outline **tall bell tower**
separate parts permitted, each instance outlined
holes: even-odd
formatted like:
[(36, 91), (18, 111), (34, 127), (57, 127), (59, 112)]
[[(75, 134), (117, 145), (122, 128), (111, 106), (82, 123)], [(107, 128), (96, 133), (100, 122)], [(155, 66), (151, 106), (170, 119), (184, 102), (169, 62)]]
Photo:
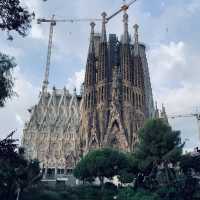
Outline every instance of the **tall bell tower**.
[[(125, 10), (123, 17), (123, 25), (124, 29), (120, 42), (115, 34), (110, 34), (107, 41), (106, 24), (106, 13), (102, 13), (102, 29), (100, 34), (94, 33), (94, 23), (91, 23), (91, 36), (86, 67), (84, 95), (83, 101), (80, 132), (81, 137), (80, 142), (82, 151), (86, 154), (89, 150), (105, 147), (111, 147), (123, 150), (124, 151), (134, 151), (135, 146), (138, 141), (138, 130), (143, 126), (146, 119), (150, 118), (148, 110), (151, 106), (147, 100), (148, 99), (153, 98), (149, 95), (152, 94), (151, 88), (147, 62), (145, 53), (144, 46), (139, 43), (138, 25), (134, 25), (134, 40), (131, 39), (128, 26), (128, 15)], [(98, 35), (98, 41), (97, 43), (96, 37)]]

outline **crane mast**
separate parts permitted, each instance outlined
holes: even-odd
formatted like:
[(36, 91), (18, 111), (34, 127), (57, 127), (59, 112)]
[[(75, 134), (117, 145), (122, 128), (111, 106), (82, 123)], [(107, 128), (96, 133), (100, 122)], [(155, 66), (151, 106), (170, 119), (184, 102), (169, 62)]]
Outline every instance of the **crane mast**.
[[(47, 90), (49, 82), (49, 75), (51, 59), (52, 47), (53, 40), (54, 26), (56, 26), (57, 21), (58, 22), (62, 22), (66, 23), (67, 22), (72, 23), (77, 22), (102, 21), (102, 19), (94, 19), (90, 18), (80, 19), (55, 19), (55, 15), (53, 15), (51, 19), (41, 18), (37, 19), (37, 23), (39, 24), (44, 23), (50, 23), (49, 37), (48, 46), (47, 57), (45, 69), (45, 75), (43, 83), (42, 90), (43, 93), (47, 93)], [(124, 4), (119, 10), (107, 18), (106, 18), (104, 23), (108, 23), (111, 19), (123, 11), (126, 12), (132, 4), (136, 2), (138, 0), (133, 0), (128, 3), (129, 4)]]
[(44, 78), (42, 91), (46, 93), (47, 91), (48, 86), (49, 82), (48, 83), (49, 75), (50, 66), (51, 56), (52, 44), (53, 38), (53, 34), (55, 24), (56, 26), (56, 21), (55, 23), (54, 18), (55, 16), (53, 15), (50, 23), (49, 38), (48, 47), (47, 58), (45, 70), (45, 76)]
[(101, 21), (101, 19), (92, 19), (88, 18), (82, 19), (55, 19), (55, 15), (53, 15), (51, 19), (40, 18), (36, 20), (38, 24), (45, 23), (50, 23), (49, 35), (48, 46), (47, 57), (45, 69), (45, 74), (43, 83), (42, 90), (43, 93), (47, 93), (47, 90), (49, 82), (49, 75), (51, 59), (52, 48), (53, 40), (54, 26), (56, 26), (56, 23), (59, 22), (67, 22), (71, 23), (78, 22), (98, 21)]

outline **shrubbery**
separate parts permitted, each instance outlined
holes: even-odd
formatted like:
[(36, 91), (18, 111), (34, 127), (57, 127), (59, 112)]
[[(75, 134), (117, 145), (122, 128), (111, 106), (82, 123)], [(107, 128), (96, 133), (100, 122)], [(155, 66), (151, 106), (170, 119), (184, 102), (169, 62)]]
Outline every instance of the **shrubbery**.
[(38, 183), (39, 181), (42, 177), (42, 173), (40, 173), (39, 161), (35, 160), (27, 160), (24, 156), (24, 151), (22, 148), (18, 148), (18, 145), (15, 143), (18, 141), (11, 138), (14, 132), (13, 133), (3, 140), (0, 140), (0, 199), (3, 200), (13, 200), (17, 198), (19, 199), (24, 190)]
[[(139, 136), (140, 142), (136, 148), (136, 150), (133, 154), (127, 153), (126, 154), (114, 149), (102, 149), (89, 152), (78, 164), (74, 171), (74, 175), (85, 183), (88, 183), (80, 186), (61, 188), (50, 188), (42, 184), (30, 188), (23, 193), (20, 200), (72, 200), (109, 200), (113, 199), (124, 200), (199, 200), (200, 194), (199, 182), (193, 176), (191, 172), (199, 173), (199, 158), (188, 155), (182, 155), (182, 151), (183, 145), (180, 139), (180, 133), (172, 130), (169, 126), (160, 120), (150, 120), (140, 132)], [(117, 176), (121, 182), (118, 187), (117, 187), (111, 183), (104, 183), (105, 177), (111, 179), (115, 176)], [(93, 186), (92, 181), (97, 178), (99, 178), (101, 183), (100, 186)], [(121, 183), (131, 183), (132, 187), (126, 187)]]
[(133, 183), (133, 188), (128, 188), (119, 190), (118, 199), (129, 199), (133, 200), (138, 199), (146, 199), (179, 200), (191, 200), (195, 198), (194, 195), (198, 196), (197, 189), (199, 185), (196, 179), (191, 176), (191, 171), (199, 172), (199, 166), (200, 158), (194, 158), (189, 155), (185, 156), (182, 155), (182, 149), (185, 143), (181, 143), (180, 135), (180, 131), (173, 131), (171, 127), (160, 119), (153, 120), (149, 120), (144, 127), (139, 133), (139, 139), (140, 143), (136, 147), (134, 154), (120, 154), (120, 152), (116, 150), (106, 149), (97, 150), (89, 153), (79, 163), (73, 174), (78, 178), (84, 180), (104, 177), (112, 179), (112, 177), (117, 176), (122, 183)]
[(68, 187), (67, 186), (65, 190), (57, 190), (52, 188), (48, 188), (40, 185), (40, 188), (34, 188), (30, 190), (25, 192), (22, 197), (21, 200), (94, 200), (100, 200), (103, 198), (104, 200), (108, 200), (113, 199), (114, 196), (117, 195), (117, 190), (112, 188), (108, 187), (105, 186), (103, 194), (102, 195), (101, 188), (97, 186), (86, 186)]

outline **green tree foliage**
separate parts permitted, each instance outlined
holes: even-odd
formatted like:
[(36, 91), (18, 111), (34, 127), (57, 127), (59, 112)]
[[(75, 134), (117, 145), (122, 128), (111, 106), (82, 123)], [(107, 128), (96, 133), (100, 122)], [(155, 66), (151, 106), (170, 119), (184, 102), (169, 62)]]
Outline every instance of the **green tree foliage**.
[[(13, 40), (13, 38), (10, 34), (11, 31), (16, 31), (19, 35), (23, 36), (23, 37), (27, 35), (27, 32), (31, 26), (31, 22), (34, 17), (35, 13), (29, 13), (27, 9), (23, 7), (20, 3), (20, 0), (0, 0), (0, 30), (5, 31), (7, 31), (9, 40)], [(11, 71), (16, 65), (13, 58), (11, 58), (8, 56), (1, 53), (0, 54), (0, 107), (4, 106), (6, 100), (12, 96), (13, 94), (13, 79)]]
[(123, 183), (132, 183), (134, 179), (138, 176), (138, 174), (140, 171), (138, 167), (138, 164), (136, 159), (135, 158), (133, 153), (128, 153), (126, 154), (127, 158), (127, 163), (126, 167), (121, 170), (119, 176), (119, 180)]
[(146, 187), (152, 190), (160, 186), (158, 184), (169, 184), (176, 180), (176, 171), (174, 166), (176, 166), (182, 155), (182, 149), (184, 145), (181, 142), (180, 135), (180, 131), (173, 131), (172, 128), (160, 119), (153, 119), (155, 120), (150, 120), (145, 124), (144, 128), (140, 130), (139, 135), (139, 142), (133, 155), (133, 159), (138, 167), (139, 172), (136, 178), (135, 187)]
[(3, 107), (5, 103), (8, 98), (11, 98), (14, 93), (13, 91), (14, 79), (12, 75), (12, 71), (13, 69), (16, 65), (14, 59), (4, 54), (0, 53), (0, 107)]
[(119, 200), (160, 200), (159, 196), (156, 194), (148, 191), (142, 190), (140, 190), (136, 191), (132, 189), (134, 188), (126, 187), (128, 188), (123, 188), (119, 190), (117, 198)]
[[(21, 35), (21, 36), (25, 36), (27, 34), (27, 30), (31, 27), (31, 21), (34, 14), (30, 14), (27, 9), (21, 6), (20, 1), (21, 0), (0, 0), (0, 28), (1, 30), (10, 32), (11, 31), (15, 31)], [(11, 35), (10, 37), (9, 35), (9, 39), (12, 39)]]
[(42, 176), (41, 175), (39, 166), (39, 162), (35, 160), (31, 161), (27, 161), (24, 157), (24, 153), (23, 149), (18, 148), (18, 147), (16, 143), (17, 141), (8, 137), (0, 142), (0, 199), (3, 200), (9, 200), (16, 199), (17, 195), (19, 197), (20, 193), (22, 193), (24, 189), (36, 183), (40, 180)]
[(184, 174), (188, 174), (189, 173), (193, 170), (195, 172), (200, 172), (200, 155), (198, 156), (192, 156), (189, 154), (185, 154), (187, 155), (183, 155), (180, 161), (180, 166), (183, 171)]
[(90, 180), (94, 180), (95, 178), (99, 178), (101, 185), (103, 185), (104, 179), (105, 177), (109, 179), (113, 178), (113, 176), (121, 174), (120, 173), (120, 171), (126, 167), (128, 163), (126, 155), (123, 153), (113, 149), (99, 149), (101, 150), (97, 150), (89, 152), (77, 165), (74, 171), (74, 173), (75, 177), (79, 179), (84, 181), (89, 179)]
[(181, 185), (184, 189), (181, 193), (183, 196), (185, 200), (189, 200), (195, 196), (199, 196), (200, 198), (200, 194), (199, 189), (200, 189), (199, 180), (192, 174), (194, 174), (198, 175), (200, 171), (200, 157), (199, 155), (195, 155), (193, 156), (189, 154), (185, 154), (187, 155), (183, 155), (180, 161), (180, 168), (182, 171), (184, 175), (184, 178)]
[(171, 162), (169, 163), (175, 164), (180, 160), (182, 153), (182, 149), (184, 145), (181, 143), (180, 132), (178, 131), (173, 131), (171, 127), (159, 119), (154, 119), (156, 120), (151, 120), (147, 122), (143, 129), (140, 131), (139, 136), (139, 141), (140, 141), (137, 147), (136, 146), (135, 158), (138, 160), (140, 168), (145, 170), (150, 168), (151, 170), (154, 165), (154, 164), (158, 165), (162, 163)]
[(113, 199), (113, 197), (117, 195), (117, 190), (105, 187), (107, 186), (105, 185), (104, 191), (102, 196), (101, 188), (98, 186), (94, 186), (90, 185), (90, 186), (85, 185), (70, 187), (69, 186), (62, 190), (58, 190), (49, 186), (50, 187), (44, 186), (43, 182), (41, 184), (24, 192), (20, 200), (103, 200), (109, 200)]

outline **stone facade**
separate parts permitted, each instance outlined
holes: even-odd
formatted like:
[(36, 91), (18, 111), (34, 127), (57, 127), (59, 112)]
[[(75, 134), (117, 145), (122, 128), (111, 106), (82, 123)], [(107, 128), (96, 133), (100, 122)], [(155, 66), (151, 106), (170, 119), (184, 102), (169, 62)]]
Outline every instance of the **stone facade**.
[(80, 122), (80, 111), (81, 97), (74, 93), (72, 96), (67, 89), (59, 90), (53, 88), (51, 95), (49, 92), (40, 94), (40, 98), (39, 103), (28, 111), (32, 114), (31, 115), (29, 122), (25, 125), (22, 143), (26, 151), (26, 157), (29, 159), (33, 159), (37, 158), (41, 162), (41, 166), (48, 170), (49, 177), (56, 172), (61, 175), (73, 169), (77, 161), (76, 159), (80, 156), (77, 155), (76, 146), (79, 132)]
[(29, 159), (37, 158), (45, 168), (48, 175), (55, 174), (58, 176), (73, 169), (77, 161), (90, 150), (105, 147), (113, 147), (127, 152), (134, 151), (135, 146), (138, 141), (138, 130), (143, 126), (146, 119), (154, 117), (155, 114), (148, 66), (145, 49), (145, 45), (139, 43), (138, 32), (138, 25), (134, 25), (134, 40), (132, 40), (128, 30), (128, 16), (125, 12), (123, 18), (124, 32), (120, 41), (115, 34), (110, 34), (108, 40), (106, 32), (106, 13), (102, 13), (102, 30), (100, 34), (94, 32), (95, 24), (91, 22), (91, 29), (90, 42), (86, 67), (85, 79), (82, 90), (81, 95), (77, 95), (75, 91), (72, 95), (66, 89), (60, 90), (53, 88), (51, 93), (46, 90), (42, 90), (38, 104), (30, 110), (31, 116), (25, 127), (22, 142), (26, 150), (26, 154)]
[(109, 35), (109, 39), (107, 42), (106, 27), (106, 14), (103, 13), (102, 33), (100, 35), (96, 36), (94, 32), (95, 23), (91, 23), (91, 36), (86, 68), (84, 87), (83, 106), (81, 111), (82, 115), (81, 128), (81, 145), (79, 145), (84, 153), (86, 153), (92, 149), (107, 147), (111, 147), (120, 149), (124, 151), (134, 151), (135, 146), (138, 141), (138, 130), (143, 126), (146, 119), (153, 117), (154, 113), (153, 100), (147, 61), (145, 51), (145, 46), (139, 43), (138, 34), (138, 25), (134, 26), (135, 33), (134, 38), (134, 42), (132, 41), (128, 31), (128, 15), (125, 13), (123, 17), (124, 31), (120, 42), (114, 34)]

